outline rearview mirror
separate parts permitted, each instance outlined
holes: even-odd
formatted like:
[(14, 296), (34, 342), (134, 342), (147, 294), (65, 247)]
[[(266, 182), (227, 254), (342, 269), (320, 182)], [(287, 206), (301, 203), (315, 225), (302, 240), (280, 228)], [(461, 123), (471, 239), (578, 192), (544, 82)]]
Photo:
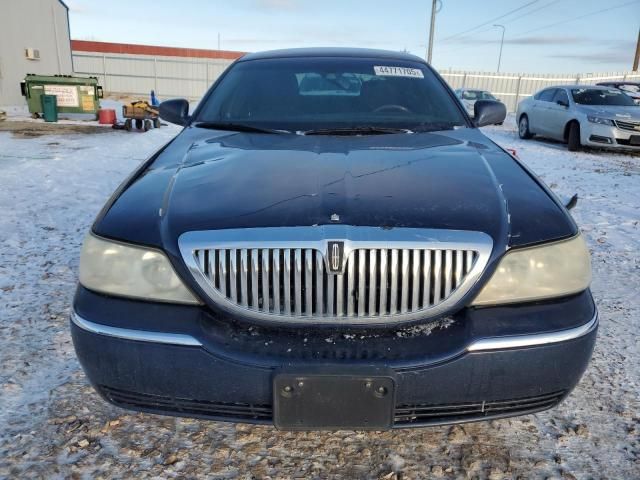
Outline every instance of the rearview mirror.
[(490, 100), (477, 100), (474, 105), (474, 122), (477, 127), (481, 127), (487, 125), (492, 125), (504, 122), (507, 113), (506, 110), (506, 106), (501, 102)]
[(557, 104), (564, 107), (569, 107), (569, 103), (563, 100), (557, 100)]
[(177, 98), (179, 99), (172, 99), (164, 101), (160, 104), (159, 110), (159, 114), (162, 119), (168, 122), (180, 125), (186, 125), (189, 120), (189, 102), (185, 99)]

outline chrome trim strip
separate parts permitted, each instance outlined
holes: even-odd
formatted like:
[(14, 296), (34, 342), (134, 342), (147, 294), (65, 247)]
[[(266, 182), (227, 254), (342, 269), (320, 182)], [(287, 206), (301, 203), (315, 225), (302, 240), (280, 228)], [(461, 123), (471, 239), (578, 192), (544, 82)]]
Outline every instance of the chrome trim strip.
[(366, 291), (366, 260), (365, 256), (369, 253), (366, 249), (358, 252), (358, 307), (357, 316), (361, 317), (365, 315), (365, 307), (366, 303), (365, 299)]
[[(424, 320), (438, 317), (456, 305), (480, 277), (489, 260), (494, 243), (490, 236), (481, 232), (449, 230), (406, 228), (390, 228), (338, 225), (322, 225), (307, 227), (276, 227), (184, 232), (178, 239), (181, 256), (195, 280), (213, 302), (228, 313), (251, 319), (284, 323), (387, 325), (415, 320)], [(284, 253), (284, 312), (255, 311), (237, 304), (236, 297), (227, 298), (222, 289), (218, 290), (200, 268), (195, 254), (199, 250), (217, 250), (230, 252), (233, 258), (238, 249), (281, 249)], [(435, 288), (434, 301), (416, 312), (402, 313), (405, 304), (398, 294), (400, 288), (397, 269), (400, 251), (405, 252), (413, 249), (434, 251), (434, 263), (429, 267), (437, 269), (445, 261), (445, 250), (460, 250), (477, 252), (474, 265), (470, 266), (464, 282), (454, 292), (449, 285), (451, 295), (447, 298), (442, 298), (443, 280), (438, 274), (433, 280)], [(332, 314), (311, 316), (302, 311), (302, 291), (299, 283), (302, 266), (301, 250), (327, 252), (328, 242), (336, 240), (344, 241), (343, 263), (350, 259), (348, 271), (335, 276), (337, 285), (336, 311)], [(356, 287), (354, 280), (355, 269), (360, 266), (352, 263), (356, 249), (360, 254), (373, 249), (379, 250), (382, 258), (390, 252), (389, 259), (381, 258), (379, 270), (381, 275), (380, 296), (381, 302), (379, 315), (354, 315), (353, 295), (343, 298), (343, 283), (347, 284), (350, 292)], [(387, 297), (385, 274), (391, 266), (392, 276)], [(289, 288), (290, 271), (295, 268), (295, 273), (291, 292)], [(230, 265), (232, 271), (236, 267), (233, 261)], [(290, 300), (295, 300), (292, 310)]]
[(379, 312), (381, 316), (387, 315), (387, 298), (388, 280), (387, 271), (388, 249), (384, 248), (380, 250), (380, 278), (381, 280), (379, 289), (380, 291), (380, 303)]
[(281, 254), (279, 249), (274, 249), (273, 252), (273, 298), (274, 300), (273, 311), (276, 315), (281, 313), (280, 302), (280, 275), (281, 269), (280, 264)]
[(398, 258), (398, 249), (394, 248), (395, 249), (391, 249), (391, 261), (390, 263), (391, 275), (390, 300), (390, 314), (394, 315), (398, 313), (397, 308), (398, 286), (398, 269), (399, 265)]
[(377, 315), (377, 308), (376, 304), (378, 296), (377, 293), (377, 249), (369, 249), (369, 285), (368, 312), (370, 316)]
[(355, 297), (354, 299), (355, 285), (355, 270), (356, 266), (355, 253), (356, 252), (352, 251), (349, 256), (347, 272), (347, 317), (354, 317)]
[[(597, 311), (592, 320), (582, 326), (550, 333), (526, 335), (496, 338), (488, 338), (475, 341), (466, 348), (467, 352), (498, 350), (536, 346), (562, 342), (579, 338), (593, 331), (598, 326), (598, 316)], [(115, 327), (91, 322), (79, 316), (76, 312), (72, 312), (71, 319), (76, 326), (91, 333), (129, 340), (187, 346), (194, 346), (201, 347), (202, 343), (192, 336), (184, 334), (145, 331)]]
[(413, 288), (412, 289), (412, 299), (411, 308), (414, 312), (420, 308), (419, 300), (420, 286), (420, 280), (421, 254), (421, 250), (413, 249), (411, 252), (412, 259), (411, 263), (412, 267), (412, 271), (411, 275)]
[(202, 346), (201, 342), (189, 335), (172, 333), (156, 332), (128, 329), (100, 324), (89, 321), (79, 316), (76, 312), (72, 312), (71, 317), (72, 322), (78, 327), (91, 333), (129, 340), (177, 345), (188, 346)]
[(312, 254), (313, 250), (309, 249), (304, 249), (305, 263), (305, 311), (304, 316), (311, 316), (313, 313), (313, 290), (312, 286), (313, 282), (312, 278), (313, 268), (313, 263)]
[(441, 286), (442, 264), (442, 250), (434, 250), (434, 260), (435, 258), (433, 269), (435, 273), (434, 291), (433, 305), (440, 303), (441, 299)]
[(316, 264), (316, 312), (321, 312), (323, 308), (324, 302), (324, 260), (320, 252), (316, 251), (314, 255)]
[(583, 336), (589, 333), (597, 327), (598, 323), (598, 313), (596, 312), (593, 318), (587, 323), (578, 327), (562, 330), (557, 332), (494, 338), (488, 338), (477, 340), (472, 343), (466, 348), (467, 352), (472, 352), (494, 350), (500, 350), (543, 345), (562, 342), (572, 340)]
[[(263, 249), (261, 253), (262, 255), (262, 285), (263, 299), (265, 298), (268, 300), (264, 303), (268, 303), (270, 287), (271, 272), (270, 265), (269, 250)], [(270, 305), (266, 304), (262, 307), (264, 307), (266, 311), (270, 311)], [(257, 300), (255, 300), (254, 309), (258, 310)], [(256, 295), (257, 298), (257, 292)]]

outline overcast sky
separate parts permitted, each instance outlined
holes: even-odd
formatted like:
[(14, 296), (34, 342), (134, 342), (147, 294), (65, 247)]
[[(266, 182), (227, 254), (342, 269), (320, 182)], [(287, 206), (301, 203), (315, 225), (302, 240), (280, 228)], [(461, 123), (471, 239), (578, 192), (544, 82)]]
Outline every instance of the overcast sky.
[[(181, 1), (161, 0), (65, 0), (70, 8), (71, 37), (77, 39), (212, 49), (218, 48), (218, 33), (224, 50), (254, 51), (281, 48), (317, 46), (350, 46), (405, 50), (425, 57), (431, 0), (185, 0)], [(437, 17), (433, 63), (437, 68), (496, 71), (501, 31), (492, 24), (503, 24), (506, 30), (501, 70), (505, 72), (551, 72), (580, 73), (630, 70), (640, 23), (640, 0), (441, 0), (442, 7)]]

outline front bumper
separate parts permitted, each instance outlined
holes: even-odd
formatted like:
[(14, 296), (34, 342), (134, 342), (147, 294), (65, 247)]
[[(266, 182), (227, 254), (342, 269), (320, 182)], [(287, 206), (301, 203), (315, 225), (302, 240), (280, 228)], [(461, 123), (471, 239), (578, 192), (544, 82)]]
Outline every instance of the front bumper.
[(583, 122), (581, 126), (581, 145), (601, 148), (634, 151), (640, 152), (640, 145), (631, 145), (630, 140), (632, 136), (640, 137), (640, 131), (634, 132), (630, 130), (626, 130), (612, 126), (597, 124), (589, 122)]
[(555, 406), (570, 392), (583, 374), (592, 352), (597, 330), (597, 314), (589, 291), (566, 299), (530, 305), (466, 310), (440, 328), (413, 328), (391, 331), (349, 331), (330, 329), (307, 330), (248, 328), (213, 316), (202, 307), (165, 305), (107, 297), (90, 292), (80, 287), (76, 296), (71, 324), (73, 340), (79, 360), (93, 385), (106, 400), (125, 408), (164, 414), (253, 423), (273, 424), (273, 377), (280, 371), (360, 371), (385, 369), (394, 375), (396, 384), (394, 419), (394, 428), (473, 421), (531, 413)]

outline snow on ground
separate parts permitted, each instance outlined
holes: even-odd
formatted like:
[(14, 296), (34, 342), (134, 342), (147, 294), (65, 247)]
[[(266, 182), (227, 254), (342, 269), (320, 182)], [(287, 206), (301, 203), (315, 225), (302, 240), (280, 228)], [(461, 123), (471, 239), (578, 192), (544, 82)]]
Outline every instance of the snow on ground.
[(374, 433), (283, 433), (271, 428), (229, 424), (131, 413), (105, 404), (88, 384), (76, 360), (68, 330), (68, 316), (76, 280), (79, 249), (88, 226), (112, 191), (140, 161), (179, 131), (171, 126), (143, 134), (116, 131), (95, 135), (68, 134), (21, 138), (0, 131), (0, 477), (93, 478), (131, 477), (284, 478), (626, 478), (640, 478), (640, 303), (638, 287), (640, 276), (640, 157), (601, 152), (569, 153), (562, 145), (538, 141), (519, 141), (512, 121), (486, 131), (500, 145), (516, 148), (521, 159), (563, 197), (577, 192), (581, 196), (574, 214), (586, 236), (593, 254), (594, 279), (593, 291), (600, 309), (601, 327), (593, 361), (573, 394), (558, 408), (531, 416), (458, 426)]

